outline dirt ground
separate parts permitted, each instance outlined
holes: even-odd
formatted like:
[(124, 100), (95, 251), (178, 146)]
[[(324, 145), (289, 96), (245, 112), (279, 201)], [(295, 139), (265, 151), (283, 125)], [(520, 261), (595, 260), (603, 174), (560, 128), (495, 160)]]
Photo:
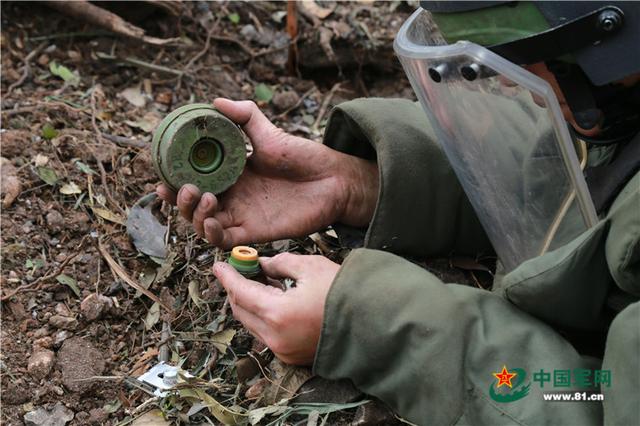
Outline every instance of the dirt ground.
[[(190, 102), (209, 102), (217, 96), (256, 100), (271, 119), (287, 131), (319, 141), (332, 105), (360, 96), (413, 97), (392, 50), (393, 35), (416, 5), (396, 2), (330, 3), (298, 12), (297, 61), (290, 60), (292, 42), (286, 27), (287, 2), (183, 3), (177, 16), (143, 2), (133, 2), (126, 8), (102, 3), (155, 37), (180, 39), (173, 45), (158, 46), (115, 35), (37, 3), (2, 2), (2, 108), (1, 139), (3, 204), (1, 217), (2, 287), (1, 372), (2, 424), (17, 425), (38, 415), (49, 416), (62, 424), (165, 424), (158, 410), (171, 422), (186, 424), (217, 424), (233, 410), (265, 424), (306, 424), (308, 416), (320, 421), (331, 412), (330, 424), (372, 424), (396, 420), (379, 405), (348, 406), (364, 398), (356, 391), (317, 382), (306, 387), (327, 390), (306, 401), (321, 404), (287, 419), (298, 400), (275, 404), (301, 393), (310, 371), (285, 367), (276, 360), (233, 320), (222, 289), (208, 267), (226, 254), (196, 238), (190, 226), (166, 205), (149, 217), (169, 226), (168, 253), (165, 259), (152, 259), (136, 250), (127, 232), (126, 219), (138, 199), (153, 191), (158, 182), (148, 150), (153, 129), (167, 112)], [(178, 392), (162, 399), (153, 396), (134, 379), (157, 363), (163, 358), (198, 377)], [(282, 251), (323, 254), (339, 262), (349, 253), (329, 231), (299, 240), (287, 240), (259, 246), (265, 256)], [(422, 263), (447, 280), (482, 285), (488, 281), (477, 262), (433, 258)], [(142, 285), (155, 300), (132, 287)], [(197, 412), (198, 402), (209, 407)]]

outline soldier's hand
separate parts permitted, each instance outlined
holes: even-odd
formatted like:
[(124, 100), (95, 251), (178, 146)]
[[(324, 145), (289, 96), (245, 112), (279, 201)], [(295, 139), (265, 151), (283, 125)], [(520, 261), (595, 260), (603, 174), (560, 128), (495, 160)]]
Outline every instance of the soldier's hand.
[(354, 226), (366, 226), (372, 217), (378, 193), (378, 173), (376, 164), (331, 149), (321, 144), (285, 133), (270, 122), (252, 101), (235, 101), (219, 98), (214, 101), (214, 106), (226, 116), (241, 126), (251, 140), (254, 152), (248, 160), (244, 171), (235, 184), (218, 198), (210, 193), (201, 194), (194, 185), (185, 185), (176, 194), (165, 185), (160, 185), (156, 190), (161, 199), (177, 204), (182, 215), (192, 223), (197, 234), (217, 246), (228, 248), (240, 244), (252, 242), (262, 242), (307, 235), (333, 223), (339, 222)]
[(266, 275), (272, 278), (293, 278), (296, 282), (296, 286), (284, 292), (277, 288), (246, 279), (227, 263), (215, 263), (213, 271), (227, 291), (234, 316), (257, 338), (266, 344), (280, 360), (286, 363), (300, 365), (309, 365), (313, 363), (322, 327), (326, 297), (340, 266), (321, 256), (306, 256), (283, 253), (271, 258), (261, 258), (260, 263)]

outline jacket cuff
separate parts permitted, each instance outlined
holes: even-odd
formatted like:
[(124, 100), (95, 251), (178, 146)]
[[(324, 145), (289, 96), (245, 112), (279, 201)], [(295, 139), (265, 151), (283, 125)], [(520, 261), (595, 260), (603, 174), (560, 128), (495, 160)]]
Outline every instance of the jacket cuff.
[(414, 256), (429, 256), (446, 254), (453, 251), (469, 254), (492, 250), (490, 244), (469, 202), (444, 154), (436, 142), (426, 116), (417, 103), (401, 99), (378, 99), (366, 98), (342, 103), (332, 111), (325, 133), (324, 143), (333, 149), (369, 160), (377, 160), (380, 183), (377, 205), (365, 237), (365, 247), (379, 249)]

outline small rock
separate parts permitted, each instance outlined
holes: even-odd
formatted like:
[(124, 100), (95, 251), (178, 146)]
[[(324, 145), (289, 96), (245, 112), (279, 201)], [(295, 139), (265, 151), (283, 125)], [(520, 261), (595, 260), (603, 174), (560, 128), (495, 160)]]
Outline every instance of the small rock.
[(49, 324), (54, 327), (58, 329), (71, 330), (75, 330), (78, 325), (77, 319), (60, 315), (55, 315), (49, 318)]
[(161, 92), (156, 95), (155, 100), (157, 102), (164, 105), (171, 105), (173, 101), (173, 96), (172, 92), (168, 91), (164, 91), (166, 92)]
[(280, 111), (284, 111), (295, 106), (299, 102), (300, 98), (296, 92), (292, 90), (288, 90), (276, 93), (273, 97), (272, 102), (275, 107)]
[(64, 303), (57, 303), (55, 307), (55, 312), (59, 315), (65, 316), (67, 317), (71, 317), (72, 315), (68, 308), (67, 307)]
[(92, 293), (84, 299), (81, 303), (81, 311), (85, 318), (89, 321), (94, 321), (100, 318), (110, 311), (113, 307), (113, 301), (111, 298), (98, 294)]
[(22, 184), (17, 175), (17, 170), (6, 157), (2, 157), (0, 161), (0, 172), (1, 176), (0, 181), (0, 194), (4, 195), (2, 202), (2, 207), (7, 208), (11, 206), (22, 190)]
[(247, 357), (239, 359), (235, 364), (237, 377), (239, 382), (242, 383), (250, 379), (256, 375), (260, 372), (260, 367), (253, 357)]
[(52, 409), (48, 410), (43, 407), (40, 407), (33, 411), (26, 413), (23, 418), (26, 426), (63, 426), (65, 425), (74, 418), (74, 413), (63, 405), (60, 401)]
[(29, 234), (33, 230), (34, 226), (33, 222), (31, 220), (27, 220), (21, 227), (21, 231), (25, 234)]
[(80, 337), (76, 336), (65, 341), (58, 353), (58, 365), (62, 373), (62, 381), (65, 387), (74, 392), (84, 393), (100, 383), (99, 381), (93, 380), (82, 380), (94, 376), (98, 376), (102, 374), (105, 368), (105, 354), (94, 346), (91, 342)]
[(50, 230), (54, 232), (58, 232), (63, 228), (64, 224), (64, 218), (61, 213), (56, 210), (51, 210), (46, 216), (46, 222)]
[(247, 41), (257, 41), (260, 37), (260, 36), (254, 25), (248, 24), (241, 28), (240, 33)]
[(18, 379), (15, 383), (10, 382), (12, 381), (7, 381), (7, 385), (6, 389), (3, 389), (2, 396), (2, 400), (3, 404), (12, 405), (17, 405), (26, 403), (32, 399), (32, 388), (26, 385), (22, 379)]
[(31, 336), (35, 339), (38, 339), (42, 337), (48, 336), (50, 333), (49, 328), (46, 326), (38, 329), (33, 332), (33, 336)]
[(69, 289), (65, 287), (64, 289), (58, 291), (53, 295), (53, 299), (57, 301), (63, 301), (67, 299), (69, 294)]
[(88, 421), (90, 424), (101, 425), (105, 423), (108, 417), (108, 416), (104, 409), (102, 408), (94, 408), (89, 411), (89, 417)]
[(49, 336), (45, 336), (34, 340), (33, 343), (34, 351), (40, 349), (38, 348), (47, 349), (51, 349), (53, 345), (53, 339)]
[(266, 387), (268, 386), (269, 382), (266, 378), (259, 378), (253, 385), (249, 387), (245, 393), (245, 397), (248, 399), (256, 399), (260, 397), (264, 392)]
[(49, 64), (50, 58), (46, 53), (44, 53), (39, 56), (37, 61), (39, 65), (46, 66)]
[(85, 411), (80, 411), (75, 414), (75, 423), (78, 424), (86, 425), (90, 424), (90, 420), (89, 422), (90, 417), (89, 413)]
[(40, 349), (33, 353), (29, 359), (27, 369), (32, 376), (37, 379), (41, 379), (47, 377), (50, 372), (53, 365), (55, 359), (55, 355), (53, 351), (46, 349)]
[(54, 339), (54, 343), (53, 343), (56, 348), (60, 347), (65, 340), (73, 336), (73, 333), (70, 332), (66, 330), (62, 330), (62, 331), (57, 332)]
[(6, 303), (8, 310), (16, 321), (21, 321), (28, 316), (27, 315), (24, 305), (18, 300), (15, 301), (9, 300)]

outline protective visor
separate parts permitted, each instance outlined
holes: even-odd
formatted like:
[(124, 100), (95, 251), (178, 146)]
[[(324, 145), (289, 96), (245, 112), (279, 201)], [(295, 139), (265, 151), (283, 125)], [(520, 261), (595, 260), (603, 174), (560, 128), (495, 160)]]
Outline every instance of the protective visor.
[(470, 42), (458, 42), (449, 46), (434, 33), (429, 13), (419, 8), (404, 24), (395, 39), (394, 48), (437, 137), (488, 235), (506, 273), (525, 261), (565, 244), (597, 222), (597, 216), (588, 192), (574, 146), (560, 107), (551, 86), (542, 79), (486, 49)]

